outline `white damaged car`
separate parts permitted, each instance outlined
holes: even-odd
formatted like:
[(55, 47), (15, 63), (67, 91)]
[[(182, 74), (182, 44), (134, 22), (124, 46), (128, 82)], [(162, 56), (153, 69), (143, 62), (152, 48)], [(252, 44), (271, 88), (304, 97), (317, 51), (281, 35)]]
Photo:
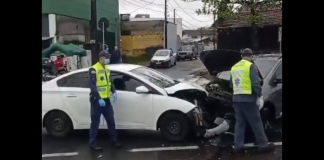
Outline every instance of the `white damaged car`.
[[(127, 64), (108, 65), (111, 72), (112, 82), (118, 94), (118, 99), (112, 103), (114, 109), (116, 125), (116, 129), (122, 129), (159, 130), (166, 139), (173, 141), (179, 141), (183, 140), (193, 131), (198, 131), (197, 127), (202, 126), (201, 110), (197, 106), (200, 98), (206, 98), (208, 93), (200, 86), (196, 84), (188, 82), (180, 82), (152, 69), (143, 66)], [(57, 137), (61, 137), (65, 136), (74, 130), (85, 129), (89, 129), (91, 125), (89, 96), (90, 92), (88, 85), (88, 67), (62, 75), (42, 84), (42, 124), (50, 135)], [(100, 129), (108, 129), (102, 116)]]

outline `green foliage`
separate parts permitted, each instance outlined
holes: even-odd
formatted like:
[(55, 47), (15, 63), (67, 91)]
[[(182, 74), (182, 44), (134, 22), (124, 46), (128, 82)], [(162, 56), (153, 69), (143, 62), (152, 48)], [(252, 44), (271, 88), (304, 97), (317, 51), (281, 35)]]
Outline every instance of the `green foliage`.
[[(261, 23), (264, 19), (264, 17), (260, 14), (259, 13), (269, 9), (270, 8), (274, 7), (274, 6), (282, 4), (282, 0), (183, 0), (188, 2), (193, 1), (200, 1), (204, 3), (203, 7), (201, 9), (195, 10), (198, 15), (202, 14), (203, 15), (208, 15), (213, 14), (217, 15), (218, 22), (222, 22), (229, 19), (234, 20), (236, 19), (242, 21), (246, 21), (250, 23), (254, 23), (253, 22), (257, 24)], [(239, 17), (237, 13), (242, 10), (250, 12), (250, 14), (245, 18)]]

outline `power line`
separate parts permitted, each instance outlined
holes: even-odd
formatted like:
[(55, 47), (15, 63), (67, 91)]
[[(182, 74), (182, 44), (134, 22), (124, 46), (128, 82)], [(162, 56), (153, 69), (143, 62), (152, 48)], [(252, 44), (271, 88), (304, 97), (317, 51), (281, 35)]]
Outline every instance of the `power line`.
[[(118, 5), (120, 6), (126, 10), (128, 12), (130, 11), (125, 7), (122, 5)], [(119, 1), (123, 3), (125, 2)]]
[[(149, 4), (142, 6), (141, 6), (137, 4), (132, 3), (126, 0), (124, 0), (126, 4), (127, 3), (138, 7), (140, 7), (128, 13), (132, 13), (140, 9), (144, 9), (156, 12), (165, 13), (162, 11), (155, 10), (153, 9), (147, 8), (145, 7), (151, 4)], [(153, 2), (156, 0), (151, 1)]]
[[(173, 0), (178, 7), (185, 13), (190, 17), (195, 20), (201, 22), (210, 22), (212, 19), (206, 21), (202, 21), (197, 19), (193, 17), (188, 13), (181, 7), (180, 6), (176, 1), (177, 0)], [(174, 8), (171, 4), (170, 5)]]
[[(155, 10), (150, 8), (146, 8), (146, 6), (153, 4), (155, 0), (151, 1), (153, 2), (148, 2), (144, 0), (139, 0), (143, 2), (150, 3), (143, 6), (138, 5), (128, 1), (129, 0), (124, 0), (125, 2), (123, 3), (129, 3), (127, 4), (133, 5), (138, 7), (140, 8), (138, 8), (133, 11), (129, 12), (130, 13), (134, 12), (140, 9), (143, 9), (152, 11), (161, 13), (165, 13), (163, 11)], [(184, 24), (181, 24), (185, 27), (190, 28), (194, 27), (199, 28), (198, 26), (194, 25), (187, 21), (179, 15), (176, 12), (176, 14), (180, 19), (181, 17), (183, 21), (192, 26), (193, 27), (190, 27)], [(172, 8), (174, 8), (170, 3), (168, 4), (170, 4)], [(164, 7), (165, 6), (163, 5), (159, 7), (163, 7), (162, 6)], [(121, 2), (123, 2), (122, 0)], [(158, 5), (157, 3), (156, 5)]]

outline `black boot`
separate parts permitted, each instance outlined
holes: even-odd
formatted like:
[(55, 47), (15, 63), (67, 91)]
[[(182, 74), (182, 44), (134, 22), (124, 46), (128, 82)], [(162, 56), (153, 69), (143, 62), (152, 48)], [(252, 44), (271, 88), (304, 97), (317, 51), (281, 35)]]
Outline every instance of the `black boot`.
[(240, 148), (236, 149), (234, 147), (234, 153), (237, 154), (244, 154), (245, 152), (245, 147)]
[(102, 150), (102, 147), (93, 145), (90, 145), (90, 149), (93, 150), (99, 151)]
[(114, 142), (110, 145), (114, 148), (118, 148), (116, 149), (121, 148), (121, 144), (118, 142)]
[(257, 153), (260, 153), (258, 154), (273, 152), (275, 149), (275, 145), (273, 143), (269, 143), (267, 147), (260, 147), (258, 148)]

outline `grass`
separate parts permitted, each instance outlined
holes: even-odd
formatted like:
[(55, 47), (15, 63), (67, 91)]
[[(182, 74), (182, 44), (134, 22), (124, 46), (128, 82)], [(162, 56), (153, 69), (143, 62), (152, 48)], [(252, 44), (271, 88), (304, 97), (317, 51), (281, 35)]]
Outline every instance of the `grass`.
[(151, 57), (152, 56), (146, 55), (141, 55), (143, 56), (135, 57), (130, 56), (124, 57), (123, 58), (123, 63), (136, 64), (146, 66), (149, 64)]

